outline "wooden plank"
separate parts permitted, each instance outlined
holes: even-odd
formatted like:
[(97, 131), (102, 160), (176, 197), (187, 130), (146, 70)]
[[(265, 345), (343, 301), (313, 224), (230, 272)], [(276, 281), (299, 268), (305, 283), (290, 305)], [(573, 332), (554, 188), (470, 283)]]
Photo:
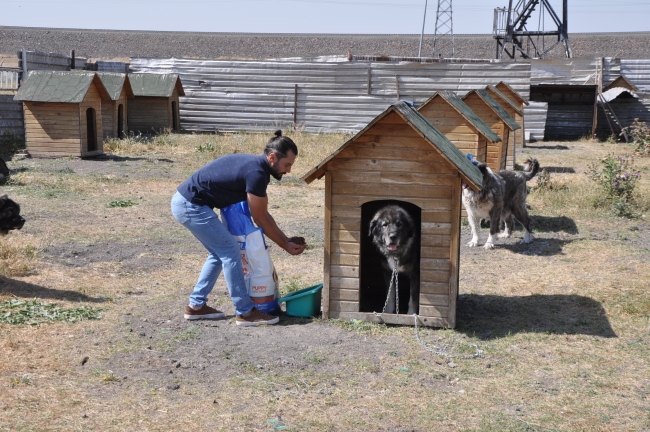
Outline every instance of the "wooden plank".
[(425, 143), (427, 142), (421, 137), (418, 132), (409, 125), (404, 122), (403, 124), (392, 124), (384, 123), (380, 121), (371, 127), (367, 132), (371, 134), (381, 135), (395, 137), (407, 137), (414, 138)]
[[(440, 306), (420, 305), (419, 312), (420, 316), (432, 317), (441, 318), (447, 318), (449, 313), (449, 307)], [(450, 328), (453, 328), (453, 325), (449, 325)]]
[(440, 306), (449, 307), (449, 296), (441, 294), (426, 294), (420, 293), (420, 306)]
[(334, 277), (359, 278), (359, 266), (346, 266), (331, 264), (330, 267), (330, 276)]
[(449, 260), (445, 259), (439, 259), (421, 258), (420, 263), (420, 268), (424, 270), (444, 270), (449, 268)]
[(341, 301), (332, 302), (330, 311), (347, 312), (359, 312), (359, 305), (358, 301), (345, 301), (341, 300)]
[(360, 221), (361, 215), (361, 211), (360, 207), (356, 206), (336, 206), (332, 205), (332, 218), (358, 218)]
[(359, 302), (360, 298), (359, 297), (359, 291), (355, 290), (335, 289), (334, 288), (330, 290), (330, 300), (337, 301), (344, 301)]
[(459, 184), (454, 187), (454, 197), (453, 201), (454, 205), (452, 209), (452, 220), (451, 235), (452, 243), (450, 249), (450, 274), (449, 283), (450, 291), (449, 296), (448, 323), (451, 328), (454, 328), (456, 324), (456, 307), (459, 290), (459, 276), (460, 254), (460, 242), (461, 232), (460, 228), (461, 208), (461, 197), (462, 191)]
[(414, 148), (417, 149), (429, 149), (433, 147), (431, 145), (423, 139), (413, 139), (413, 137), (403, 137), (387, 136), (380, 134), (372, 133), (371, 129), (348, 145), (352, 147), (386, 147), (393, 148), (398, 147), (404, 149)]
[(360, 218), (343, 218), (333, 217), (331, 224), (331, 229), (334, 230), (356, 231), (360, 231)]
[(450, 259), (450, 252), (449, 248), (445, 247), (421, 247), (421, 257), (427, 258), (442, 259)]
[(446, 235), (421, 235), (421, 246), (428, 247), (435, 247), (446, 248), (450, 246), (451, 240), (450, 236)]
[(331, 190), (332, 178), (330, 173), (326, 171), (325, 178), (325, 192), (324, 215), (324, 284), (322, 304), (322, 315), (326, 320), (329, 316), (331, 297), (330, 299), (331, 287), (331, 274), (330, 276), (332, 247), (331, 240), (331, 225), (332, 213)]
[(422, 223), (421, 229), (422, 235), (449, 235), (452, 231), (453, 217), (452, 219), (452, 223), (430, 223), (428, 222)]
[(47, 137), (34, 137), (30, 135), (26, 135), (26, 140), (27, 146), (31, 143), (56, 144), (79, 144), (81, 140), (77, 139), (55, 139)]
[(425, 223), (429, 222), (434, 223), (447, 223), (451, 222), (451, 216), (450, 212), (445, 210), (441, 211), (426, 211), (422, 211), (421, 219), (422, 218), (421, 222)]
[(331, 253), (354, 254), (359, 254), (360, 248), (359, 243), (349, 243), (335, 242), (331, 242)]
[(366, 171), (389, 172), (397, 172), (401, 173), (405, 172), (433, 174), (455, 174), (457, 169), (446, 163), (417, 162), (413, 161), (392, 161), (376, 159), (356, 159), (334, 158), (328, 164), (328, 169), (332, 171), (338, 171), (342, 170), (349, 171)]
[(330, 253), (330, 259), (331, 265), (342, 265), (355, 266), (359, 266), (360, 262), (360, 258), (359, 255), (350, 254)]
[(334, 277), (330, 276), (330, 289), (334, 288), (341, 289), (352, 289), (359, 290), (359, 278), (352, 278)]
[[(387, 195), (382, 197), (382, 199), (389, 200), (398, 200), (412, 203), (424, 209), (442, 211), (449, 211), (452, 205), (451, 200), (445, 199), (415, 198), (407, 198), (400, 196)], [(379, 198), (376, 196), (365, 196), (343, 195), (332, 195), (332, 204), (336, 206), (359, 207), (366, 202), (375, 201)]]
[(421, 281), (430, 282), (449, 283), (450, 274), (448, 269), (441, 271), (427, 270), (421, 269), (420, 273), (420, 277)]
[[(358, 312), (345, 312), (341, 311), (336, 313), (336, 318), (347, 320), (351, 320), (354, 319), (368, 322), (383, 323), (394, 325), (414, 326), (415, 319), (412, 315), (398, 314), (382, 314), (380, 318), (372, 313)], [(417, 318), (418, 320), (418, 326), (434, 327), (439, 328), (444, 328), (448, 327), (446, 318), (432, 317), (419, 315)]]
[(429, 145), (429, 149), (413, 149), (406, 151), (402, 148), (372, 147), (347, 147), (337, 155), (337, 157), (354, 159), (355, 158), (394, 160), (410, 161), (419, 160), (430, 158), (439, 161), (443, 160), (438, 151)]
[(401, 172), (371, 172), (349, 171), (333, 171), (332, 176), (333, 182), (351, 182), (372, 183), (376, 184), (380, 183), (391, 184), (411, 184), (416, 183), (428, 185), (443, 186), (451, 187), (458, 176), (448, 175), (424, 174)]
[(404, 198), (451, 198), (452, 189), (449, 187), (439, 187), (435, 185), (416, 185), (385, 184), (380, 187), (372, 183), (358, 183), (334, 182), (332, 185), (332, 192), (335, 196), (338, 194), (357, 195), (376, 196), (381, 197), (389, 195), (396, 196), (400, 196)]
[(421, 295), (422, 293), (429, 294), (444, 295), (448, 296), (450, 291), (448, 282), (440, 283), (442, 282), (421, 282), (420, 289)]
[(331, 237), (332, 241), (337, 242), (356, 243), (360, 242), (360, 231), (338, 230), (331, 230)]

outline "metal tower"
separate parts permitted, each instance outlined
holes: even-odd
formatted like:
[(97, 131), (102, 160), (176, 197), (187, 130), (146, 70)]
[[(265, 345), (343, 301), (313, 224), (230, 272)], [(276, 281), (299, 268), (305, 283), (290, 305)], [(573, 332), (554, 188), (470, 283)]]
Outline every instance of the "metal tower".
[(453, 31), (452, 8), (452, 0), (438, 0), (435, 29), (433, 41), (433, 56), (442, 56), (442, 50), (436, 48), (437, 39), (441, 36), (451, 35), (451, 57), (454, 57), (454, 38)]
[[(571, 51), (569, 45), (567, 21), (568, 12), (567, 5), (568, 0), (563, 0), (563, 17), (561, 21), (553, 9), (548, 0), (518, 0), (513, 9), (513, 0), (509, 0), (509, 8), (496, 8), (494, 14), (493, 36), (496, 40), (496, 58), (501, 59), (505, 53), (509, 58), (514, 59), (518, 50), (523, 58), (541, 58), (560, 44), (564, 45), (566, 58), (571, 58)], [(528, 30), (529, 21), (533, 13), (539, 6), (539, 14), (537, 22), (537, 30)], [(557, 36), (557, 41), (547, 48), (545, 38), (552, 36)], [(546, 31), (545, 26), (545, 21), (548, 16), (552, 22), (552, 30)], [(512, 44), (509, 51), (507, 44)]]

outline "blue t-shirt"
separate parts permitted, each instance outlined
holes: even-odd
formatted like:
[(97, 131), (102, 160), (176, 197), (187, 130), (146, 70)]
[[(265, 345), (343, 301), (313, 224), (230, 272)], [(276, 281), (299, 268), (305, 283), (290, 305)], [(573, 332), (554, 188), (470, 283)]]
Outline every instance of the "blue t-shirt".
[(177, 188), (178, 192), (186, 199), (192, 203), (221, 209), (230, 205), (247, 199), (247, 193), (262, 197), (266, 197), (266, 190), (270, 180), (271, 168), (265, 155), (232, 154), (223, 156), (209, 163), (197, 171)]

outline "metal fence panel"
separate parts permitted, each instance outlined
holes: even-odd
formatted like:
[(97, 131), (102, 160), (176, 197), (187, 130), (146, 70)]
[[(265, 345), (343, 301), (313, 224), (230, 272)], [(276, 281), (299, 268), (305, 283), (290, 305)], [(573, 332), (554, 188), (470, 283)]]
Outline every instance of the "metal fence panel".
[(15, 71), (0, 71), (0, 89), (5, 90), (13, 90), (18, 89), (20, 76), (19, 72)]
[(620, 64), (621, 75), (625, 76), (632, 83), (642, 92), (650, 92), (650, 59), (642, 60), (629, 60), (621, 59)]
[(412, 62), (348, 61), (339, 57), (309, 60), (286, 59), (267, 61), (231, 61), (135, 58), (131, 60), (130, 72), (179, 73), (186, 95), (180, 99), (181, 123), (183, 130), (213, 132), (211, 131), (264, 130), (287, 127), (295, 122), (307, 132), (355, 132), (362, 129), (389, 105), (400, 99), (406, 99), (420, 105), (436, 91), (451, 90), (463, 95), (470, 90), (505, 81), (525, 98), (529, 98), (530, 64), (521, 62), (416, 63)]
[(531, 85), (545, 84), (568, 85), (576, 85), (597, 84), (597, 71), (600, 67), (601, 58), (573, 58), (571, 59), (555, 59), (531, 60)]
[(524, 106), (524, 112), (525, 130), (528, 137), (526, 137), (527, 141), (543, 141), (548, 109), (548, 102), (530, 102), (528, 106)]

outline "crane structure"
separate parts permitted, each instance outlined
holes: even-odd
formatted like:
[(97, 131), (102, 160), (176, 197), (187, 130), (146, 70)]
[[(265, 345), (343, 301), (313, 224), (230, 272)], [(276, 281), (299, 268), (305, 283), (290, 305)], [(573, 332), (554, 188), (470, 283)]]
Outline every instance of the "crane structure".
[(432, 53), (433, 57), (443, 57), (443, 52), (448, 50), (442, 49), (437, 44), (438, 40), (443, 36), (451, 36), (451, 44), (450, 57), (454, 57), (454, 42), (452, 8), (452, 0), (438, 0), (435, 28), (433, 40), (433, 49)]
[[(568, 0), (563, 0), (562, 20), (556, 13), (548, 0), (517, 0), (513, 8), (513, 0), (509, 0), (509, 8), (495, 8), (494, 16), (493, 36), (496, 40), (496, 59), (504, 59), (504, 54), (511, 59), (515, 59), (516, 54), (520, 53), (522, 57), (527, 59), (542, 58), (560, 44), (563, 44), (566, 58), (571, 58), (567, 25), (568, 11), (567, 6)], [(534, 24), (534, 20), (531, 20), (533, 13), (538, 8), (537, 30), (530, 30)], [(557, 37), (556, 41), (547, 48), (546, 37)], [(552, 21), (550, 30), (546, 30), (545, 26), (547, 17)]]

